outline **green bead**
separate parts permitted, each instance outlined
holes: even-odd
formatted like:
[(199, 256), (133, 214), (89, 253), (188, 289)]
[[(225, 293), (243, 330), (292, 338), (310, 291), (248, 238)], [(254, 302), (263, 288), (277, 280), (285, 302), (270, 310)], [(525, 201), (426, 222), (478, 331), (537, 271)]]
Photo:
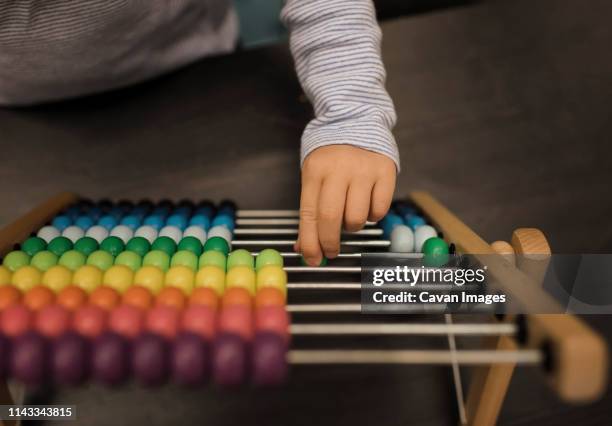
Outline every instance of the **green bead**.
[(125, 246), (122, 240), (118, 237), (113, 236), (109, 236), (102, 241), (100, 245), (100, 249), (109, 253), (113, 256), (116, 256), (124, 250)]
[(148, 253), (151, 248), (151, 245), (148, 240), (143, 237), (134, 237), (128, 241), (126, 246), (126, 250), (132, 251), (142, 257)]
[(227, 261), (227, 268), (228, 270), (236, 266), (246, 266), (254, 269), (254, 259), (250, 252), (244, 249), (233, 250), (228, 256)]
[(172, 256), (176, 251), (177, 246), (173, 239), (169, 237), (163, 236), (155, 239), (151, 247), (151, 250), (155, 250), (165, 252), (168, 256)]
[[(322, 257), (322, 259), (319, 265), (317, 266), (325, 266), (328, 264), (328, 260), (326, 257)], [(306, 262), (303, 257), (300, 257), (300, 262), (302, 266), (309, 266)]]
[(79, 268), (84, 265), (87, 259), (87, 256), (81, 252), (76, 250), (71, 250), (64, 253), (60, 258), (58, 263), (63, 266), (64, 266), (72, 271), (76, 271)]
[(21, 244), (21, 250), (30, 256), (32, 256), (41, 251), (46, 249), (47, 245), (45, 241), (42, 238), (36, 237), (29, 238)]
[(227, 241), (223, 238), (219, 237), (213, 237), (208, 239), (204, 245), (204, 251), (214, 250), (219, 251), (226, 255), (229, 253), (229, 245)]
[(86, 262), (88, 265), (97, 266), (100, 270), (104, 271), (111, 267), (113, 264), (114, 259), (112, 255), (108, 252), (103, 250), (97, 250), (89, 255)]
[(3, 265), (13, 272), (20, 268), (29, 264), (30, 262), (30, 256), (22, 251), (12, 251), (5, 256), (3, 261)]
[(260, 268), (266, 266), (271, 265), (283, 267), (284, 263), (283, 259), (280, 253), (276, 250), (267, 248), (263, 250), (257, 255), (256, 260), (255, 267), (258, 272)]
[(98, 243), (94, 238), (90, 237), (81, 237), (74, 245), (74, 250), (79, 252), (86, 256), (88, 256), (95, 251), (98, 250)]
[(147, 253), (144, 257), (142, 262), (143, 266), (155, 266), (159, 268), (164, 272), (168, 270), (170, 263), (170, 256), (166, 252), (159, 250), (152, 250)]
[(39, 252), (33, 256), (30, 262), (30, 265), (35, 267), (41, 271), (46, 271), (50, 268), (58, 263), (58, 256), (50, 251), (45, 250)]
[(182, 238), (178, 245), (178, 249), (179, 251), (183, 250), (187, 250), (193, 253), (197, 256), (201, 255), (203, 250), (203, 246), (198, 238), (191, 236), (186, 237)]
[(200, 256), (199, 261), (199, 268), (206, 266), (214, 266), (218, 267), (224, 271), (226, 270), (226, 256), (222, 252), (214, 250), (209, 250), (211, 251), (206, 251)]
[(65, 237), (60, 236), (51, 240), (47, 246), (47, 249), (58, 256), (60, 256), (65, 252), (73, 249), (73, 245), (72, 241)]
[(115, 259), (115, 265), (123, 265), (127, 266), (134, 271), (138, 270), (142, 264), (142, 259), (140, 255), (135, 252), (126, 250), (119, 254)]
[(425, 241), (422, 247), (422, 249), (424, 256), (424, 265), (430, 267), (439, 267), (445, 265), (449, 260), (449, 247), (446, 242), (442, 239), (437, 237), (432, 237)]
[(196, 271), (198, 264), (198, 259), (196, 255), (192, 252), (187, 250), (179, 250), (172, 256), (171, 261), (171, 266), (176, 266), (180, 265), (188, 267)]

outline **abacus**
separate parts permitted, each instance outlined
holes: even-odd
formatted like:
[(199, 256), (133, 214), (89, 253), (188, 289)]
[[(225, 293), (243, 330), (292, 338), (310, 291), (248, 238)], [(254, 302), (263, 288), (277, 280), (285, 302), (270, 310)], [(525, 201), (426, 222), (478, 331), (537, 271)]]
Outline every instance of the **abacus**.
[[(361, 288), (359, 260), (363, 253), (384, 250), (421, 255), (453, 252), (495, 256), (488, 262), (490, 276), (527, 306), (536, 299), (551, 303), (539, 285), (550, 249), (543, 234), (535, 229), (517, 229), (510, 243), (499, 241), (489, 245), (429, 194), (415, 191), (408, 201), (395, 202), (391, 212), (378, 224), (368, 223), (363, 230), (343, 235), (341, 254), (334, 260), (316, 267), (300, 265), (299, 256), (290, 250), (297, 232), (298, 212), (293, 210), (240, 210), (231, 202), (213, 203), (188, 201), (92, 202), (66, 192), (53, 197), (0, 231), (0, 356), (0, 378), (27, 386), (54, 385), (78, 385), (90, 379), (113, 387), (131, 379), (147, 387), (172, 381), (187, 386), (217, 385), (230, 387), (250, 383), (259, 386), (282, 386), (292, 368), (305, 368), (309, 365), (433, 364), (452, 367), (461, 424), (495, 425), (515, 366), (540, 366), (560, 398), (575, 403), (594, 401), (605, 389), (608, 356), (605, 342), (580, 319), (571, 315), (489, 315), (468, 323), (456, 322), (451, 314), (444, 314), (439, 322), (412, 322), (409, 316), (361, 314), (361, 305), (353, 300)], [(337, 336), (371, 336), (402, 336), (421, 335), (447, 337), (448, 349), (333, 348)], [(328, 337), (329, 344), (322, 348), (294, 344), (294, 336)], [(460, 349), (456, 342), (459, 337), (481, 337), (483, 343), (476, 349)], [(459, 371), (461, 365), (473, 368), (466, 399)], [(5, 385), (1, 393), (4, 403), (9, 403), (10, 393)], [(359, 320), (345, 320), (357, 313)]]

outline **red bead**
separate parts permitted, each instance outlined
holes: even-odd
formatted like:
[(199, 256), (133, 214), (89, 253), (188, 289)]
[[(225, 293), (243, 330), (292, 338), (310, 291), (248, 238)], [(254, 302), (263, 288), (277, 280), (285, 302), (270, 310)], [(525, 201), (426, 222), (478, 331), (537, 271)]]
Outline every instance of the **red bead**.
[(259, 289), (256, 295), (255, 300), (255, 304), (256, 308), (267, 306), (285, 306), (286, 302), (285, 294), (280, 290), (276, 288), (272, 287), (264, 287)]
[(114, 289), (108, 286), (104, 285), (98, 287), (90, 294), (89, 299), (90, 304), (98, 306), (103, 309), (109, 311), (118, 305), (120, 300), (120, 296), (118, 292)]
[(194, 288), (189, 299), (189, 305), (199, 305), (206, 306), (215, 311), (218, 309), (219, 302), (219, 298), (214, 290), (210, 288), (206, 287), (198, 287)]
[(60, 291), (60, 292), (57, 296), (56, 303), (71, 311), (74, 311), (85, 304), (87, 300), (87, 294), (84, 290), (77, 286), (73, 285), (69, 285)]
[(31, 289), (26, 292), (23, 298), (23, 304), (31, 310), (34, 311), (38, 311), (47, 306), (53, 303), (55, 299), (55, 295), (52, 290), (47, 287), (41, 285), (37, 285)]
[(133, 338), (140, 334), (143, 327), (144, 314), (142, 310), (134, 306), (128, 305), (121, 305), (113, 310), (109, 316), (108, 325), (110, 330), (126, 338)]
[(155, 307), (148, 311), (145, 322), (145, 329), (149, 331), (170, 339), (174, 338), (179, 328), (180, 322), (180, 311), (170, 306), (165, 305), (161, 305)]
[(253, 301), (252, 297), (249, 291), (244, 288), (240, 287), (229, 287), (225, 292), (223, 296), (222, 302), (222, 306), (225, 307), (229, 306), (240, 305), (248, 307), (252, 307)]
[(91, 338), (99, 336), (106, 328), (106, 312), (100, 307), (92, 305), (85, 305), (77, 310), (74, 315), (72, 323), (73, 329), (82, 335)]
[(6, 308), (2, 313), (0, 328), (3, 334), (10, 337), (14, 337), (23, 334), (31, 329), (33, 324), (33, 315), (24, 305), (13, 305)]
[(175, 308), (179, 310), (183, 309), (186, 303), (186, 299), (184, 294), (182, 290), (176, 287), (169, 286), (163, 288), (156, 297), (156, 306), (165, 305), (170, 306)]
[(67, 331), (70, 327), (70, 312), (58, 305), (49, 305), (40, 310), (36, 315), (35, 322), (35, 326), (38, 332), (45, 337), (54, 338), (59, 336)]
[(2, 285), (0, 288), (0, 313), (6, 309), (10, 306), (12, 306), (18, 303), (21, 297), (21, 292), (16, 288), (10, 285)]
[(216, 312), (207, 306), (201, 305), (192, 305), (187, 307), (183, 313), (181, 326), (184, 331), (188, 331), (201, 337), (207, 340), (212, 340), (216, 333)]
[(147, 310), (152, 306), (153, 302), (153, 296), (150, 291), (146, 288), (138, 285), (134, 285), (128, 289), (123, 294), (122, 302), (125, 304), (134, 306), (143, 310)]
[(276, 306), (265, 306), (256, 310), (255, 315), (255, 326), (256, 332), (268, 332), (279, 335), (287, 342), (289, 341), (290, 337), (289, 328), (290, 322), (290, 318), (288, 313), (284, 307)]
[(242, 305), (225, 306), (221, 311), (219, 319), (219, 332), (227, 334), (235, 334), (247, 341), (252, 340), (254, 333), (254, 328), (252, 310), (250, 307)]

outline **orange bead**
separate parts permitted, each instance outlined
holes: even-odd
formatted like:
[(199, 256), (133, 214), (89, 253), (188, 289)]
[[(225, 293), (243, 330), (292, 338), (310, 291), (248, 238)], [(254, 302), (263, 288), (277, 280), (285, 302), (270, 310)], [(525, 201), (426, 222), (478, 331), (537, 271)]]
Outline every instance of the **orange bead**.
[(90, 294), (89, 299), (89, 303), (96, 306), (100, 307), (108, 311), (112, 309), (119, 304), (120, 300), (120, 296), (118, 292), (114, 289), (106, 285), (102, 285), (97, 288)]
[(276, 288), (272, 287), (263, 287), (257, 291), (255, 299), (255, 305), (257, 309), (264, 306), (285, 306), (286, 302), (285, 295), (282, 291)]
[(178, 310), (182, 310), (186, 304), (186, 299), (184, 294), (182, 290), (177, 287), (164, 287), (158, 294), (156, 298), (156, 306), (161, 306), (161, 305), (173, 307)]
[(53, 303), (55, 299), (55, 293), (47, 287), (41, 285), (37, 285), (31, 289), (26, 292), (23, 299), (23, 304), (32, 311), (38, 311), (43, 308)]
[(3, 311), (10, 306), (17, 304), (21, 298), (21, 292), (16, 288), (10, 285), (4, 285), (0, 287), (0, 312)]
[(216, 311), (218, 307), (219, 303), (219, 299), (216, 293), (212, 288), (204, 287), (198, 287), (193, 290), (189, 300), (189, 305), (203, 305), (208, 307), (214, 311)]
[(238, 305), (245, 306), (251, 308), (253, 303), (252, 299), (251, 294), (246, 288), (242, 287), (231, 287), (226, 289), (223, 296), (222, 301), (222, 306), (224, 307)]
[(145, 287), (138, 285), (133, 285), (124, 292), (122, 300), (124, 304), (133, 306), (143, 310), (149, 309), (153, 304), (153, 296), (150, 290)]
[(81, 288), (75, 285), (69, 285), (60, 291), (60, 292), (57, 296), (56, 302), (59, 305), (70, 311), (74, 311), (85, 304), (87, 300), (87, 293)]

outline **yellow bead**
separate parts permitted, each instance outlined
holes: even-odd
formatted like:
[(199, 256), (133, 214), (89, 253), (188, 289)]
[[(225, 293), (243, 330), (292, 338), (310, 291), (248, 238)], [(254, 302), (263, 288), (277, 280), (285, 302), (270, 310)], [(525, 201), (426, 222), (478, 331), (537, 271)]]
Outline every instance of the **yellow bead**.
[(257, 289), (268, 287), (276, 288), (280, 290), (286, 295), (287, 291), (287, 274), (281, 266), (275, 265), (269, 265), (267, 266), (261, 267), (257, 273)]
[(195, 275), (194, 271), (190, 268), (186, 266), (180, 265), (176, 265), (178, 266), (173, 266), (166, 272), (165, 283), (166, 286), (171, 286), (179, 288), (187, 295), (190, 295), (194, 285)]
[(37, 285), (41, 284), (42, 277), (42, 273), (36, 268), (32, 266), (23, 266), (14, 272), (11, 278), (11, 283), (16, 287), (23, 292), (25, 292)]
[(135, 275), (134, 280), (134, 284), (142, 286), (148, 289), (152, 294), (156, 295), (163, 288), (164, 282), (164, 272), (158, 267), (150, 265), (145, 265), (138, 269)]
[(43, 275), (41, 283), (56, 293), (60, 292), (63, 288), (73, 283), (72, 282), (73, 274), (71, 270), (64, 266), (60, 265), (55, 265), (48, 269)]
[(120, 293), (124, 292), (132, 285), (134, 276), (132, 269), (127, 266), (123, 265), (114, 265), (107, 270), (104, 274), (103, 280), (103, 284), (115, 289)]
[(197, 273), (195, 279), (195, 287), (206, 287), (210, 288), (214, 290), (218, 296), (222, 296), (224, 292), (225, 288), (225, 271), (221, 268), (217, 266), (208, 265), (201, 268)]
[(102, 284), (103, 274), (102, 270), (95, 266), (91, 265), (84, 265), (77, 269), (73, 277), (74, 284), (84, 290), (88, 293), (90, 293)]
[(0, 285), (7, 285), (11, 283), (11, 279), (12, 273), (9, 269), (4, 266), (0, 265)]
[(227, 288), (236, 287), (240, 287), (244, 288), (249, 291), (249, 293), (254, 297), (256, 290), (256, 277), (254, 269), (248, 266), (236, 266), (228, 271), (226, 278), (226, 284)]

